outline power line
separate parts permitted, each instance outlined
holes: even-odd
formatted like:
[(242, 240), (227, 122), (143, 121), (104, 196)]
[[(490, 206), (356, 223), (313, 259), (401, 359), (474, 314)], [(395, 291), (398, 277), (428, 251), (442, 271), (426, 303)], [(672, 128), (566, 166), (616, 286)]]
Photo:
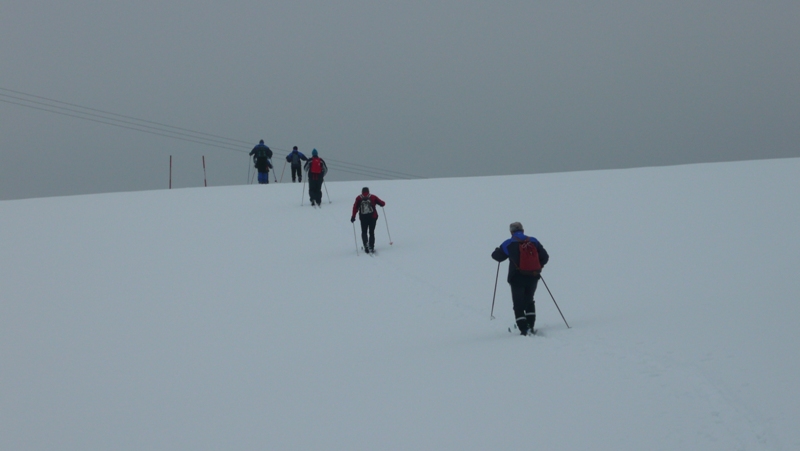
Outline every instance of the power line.
[[(111, 112), (23, 92), (0, 87), (0, 90), (18, 95), (5, 94), (0, 91), (0, 102), (71, 117), (154, 135), (242, 153), (249, 152), (246, 148), (242, 150), (242, 145), (250, 146), (250, 142), (230, 138), (134, 117)], [(339, 171), (381, 179), (424, 178), (416, 175), (333, 159), (328, 159), (329, 167)], [(291, 151), (275, 147), (271, 147), (276, 150), (281, 151), (288, 155)], [(32, 100), (24, 97), (29, 97), (37, 100)]]
[(82, 116), (58, 111), (50, 110), (46, 108), (29, 105), (17, 102), (10, 101), (0, 98), (0, 102), (2, 102), (22, 106), (29, 108), (53, 113), (85, 120), (103, 124), (110, 125), (131, 130), (147, 133), (159, 136), (172, 138), (194, 143), (241, 152), (248, 152), (245, 150), (235, 149), (205, 142), (186, 138), (182, 138), (149, 130), (142, 129), (130, 126), (122, 125), (117, 123), (109, 122)]
[[(250, 143), (246, 141), (238, 140), (179, 127), (129, 116), (93, 108), (40, 96), (0, 87), (0, 91), (5, 91), (43, 100), (50, 102), (74, 107), (89, 111), (92, 111), (106, 115), (124, 118), (140, 122), (177, 130), (185, 131), (193, 134), (206, 136), (249, 145)], [(20, 99), (32, 103), (39, 103), (30, 100)], [(6, 97), (13, 97), (6, 94), (0, 94)], [(86, 115), (91, 113), (82, 113)]]
[[(0, 102), (12, 104), (38, 110), (108, 125), (174, 139), (243, 153), (249, 151), (239, 148), (235, 148), (228, 145), (221, 145), (219, 141), (209, 141), (201, 137), (196, 137), (183, 133), (177, 133), (177, 137), (173, 131), (116, 119), (72, 109), (47, 104), (40, 102), (30, 101), (17, 97), (0, 94), (0, 96), (13, 98), (48, 107), (37, 106), (8, 100), (0, 98)], [(399, 173), (392, 171), (386, 170), (330, 159), (334, 163), (329, 166), (340, 171), (358, 175), (364, 175), (376, 178), (416, 178), (412, 175)], [(283, 151), (288, 155), (289, 151), (275, 147), (275, 150)], [(54, 110), (48, 108), (59, 108), (68, 112)], [(99, 119), (85, 116), (93, 116)]]
[[(352, 163), (330, 158), (326, 158), (326, 163), (330, 166), (342, 171), (356, 174), (363, 174), (365, 171), (372, 172), (372, 175), (378, 178), (425, 178), (420, 176), (389, 170)], [(286, 152), (287, 156), (291, 151), (279, 148), (271, 147), (269, 148)], [(350, 169), (349, 171), (345, 171), (344, 168)]]
[[(185, 140), (190, 142), (243, 152), (245, 150), (229, 147), (224, 143), (218, 141), (208, 140), (200, 141), (193, 139), (180, 138), (180, 135), (191, 138), (198, 138), (188, 134), (175, 132), (132, 122), (119, 120), (77, 110), (50, 105), (40, 102), (31, 101), (1, 94), (1, 96), (17, 99), (51, 108), (59, 108), (65, 111), (59, 111), (18, 102), (7, 100), (0, 98), (0, 101), (39, 110), (63, 115), (95, 122), (147, 133), (155, 134), (155, 135)], [(91, 117), (96, 117), (105, 120), (94, 119)], [(157, 133), (152, 130), (163, 132), (163, 133)], [(131, 126), (119, 124), (130, 124)], [(169, 134), (164, 133), (173, 133), (175, 135)], [(68, 111), (73, 113), (63, 112)]]

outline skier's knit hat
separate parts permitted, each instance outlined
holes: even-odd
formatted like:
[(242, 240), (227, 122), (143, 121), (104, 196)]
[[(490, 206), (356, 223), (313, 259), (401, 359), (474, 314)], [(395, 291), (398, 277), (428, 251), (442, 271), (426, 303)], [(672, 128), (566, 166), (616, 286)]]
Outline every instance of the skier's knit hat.
[(367, 187), (363, 187), (362, 190), (362, 194), (365, 193), (369, 193), (369, 188)]
[(312, 151), (312, 156), (316, 157), (318, 156), (318, 152), (317, 149), (314, 148)]
[(295, 146), (294, 145), (293, 150), (298, 150), (298, 148), (299, 147)]
[(519, 222), (514, 222), (510, 224), (510, 231), (511, 233), (518, 232), (523, 232), (524, 230), (522, 224)]
[(264, 140), (262, 138), (259, 143), (262, 144), (264, 144)]

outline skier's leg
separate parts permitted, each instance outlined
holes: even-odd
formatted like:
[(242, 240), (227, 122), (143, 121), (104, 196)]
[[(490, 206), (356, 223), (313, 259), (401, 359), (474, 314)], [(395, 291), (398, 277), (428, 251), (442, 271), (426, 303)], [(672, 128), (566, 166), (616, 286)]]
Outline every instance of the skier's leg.
[(535, 291), (538, 283), (538, 278), (534, 278), (530, 283), (526, 289), (525, 294), (525, 300), (526, 306), (525, 308), (526, 316), (530, 329), (533, 330), (536, 319), (535, 303), (534, 296)]
[(314, 192), (316, 188), (315, 189), (315, 185), (316, 181), (309, 177), (308, 181), (309, 189), (309, 195), (312, 205), (314, 205), (315, 201), (315, 196)]
[(321, 205), (322, 201), (322, 189), (323, 179), (319, 178), (316, 188), (316, 195), (317, 195), (316, 199), (317, 205)]
[(369, 221), (365, 218), (360, 216), (361, 236), (364, 249), (368, 251), (369, 248), (368, 243), (368, 233)]
[(369, 226), (369, 246), (370, 250), (374, 250), (375, 238), (375, 232), (374, 232), (376, 225), (377, 219), (375, 218), (370, 217)]
[(316, 202), (317, 180), (309, 180), (309, 192), (312, 203), (313, 204), (317, 203)]
[(527, 335), (529, 328), (530, 328), (526, 314), (525, 307), (526, 309), (525, 298), (526, 284), (515, 281), (509, 283), (511, 290), (513, 306), (517, 327), (522, 335)]

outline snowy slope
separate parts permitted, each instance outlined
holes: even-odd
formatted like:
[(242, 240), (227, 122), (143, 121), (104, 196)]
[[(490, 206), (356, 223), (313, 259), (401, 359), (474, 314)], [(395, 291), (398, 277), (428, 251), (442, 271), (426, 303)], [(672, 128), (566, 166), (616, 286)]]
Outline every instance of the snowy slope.
[[(328, 182), (322, 210), (301, 205), (301, 185), (244, 186), (82, 196), (0, 202), (0, 450), (284, 450), (451, 450), (520, 449), (575, 450), (800, 450), (800, 374), (798, 333), (800, 282), (794, 274), (800, 263), (799, 159), (523, 176), (370, 182), (370, 189), (388, 203), (384, 212), (394, 244), (390, 247), (384, 215), (378, 220), (378, 257), (357, 256), (349, 210), (362, 182)], [(508, 223), (519, 220), (552, 255), (544, 276), (572, 329), (567, 328), (542, 284), (536, 295), (541, 337), (511, 336), (505, 329), (514, 322), (502, 265), (493, 322), (489, 318), (497, 265), (488, 255), (508, 236)]]

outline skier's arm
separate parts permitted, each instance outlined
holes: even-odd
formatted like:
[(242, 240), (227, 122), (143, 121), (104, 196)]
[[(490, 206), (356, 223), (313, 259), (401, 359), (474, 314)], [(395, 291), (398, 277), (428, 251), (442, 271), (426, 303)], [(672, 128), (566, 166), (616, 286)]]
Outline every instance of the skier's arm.
[(502, 247), (497, 247), (492, 254), (491, 257), (495, 260), (499, 262), (502, 262), (508, 259), (508, 255), (500, 248)]
[(540, 242), (536, 241), (535, 245), (537, 249), (537, 251), (539, 258), (540, 263), (543, 267), (548, 263), (549, 259), (549, 255)]
[(385, 206), (385, 202), (381, 200), (381, 199), (376, 196), (374, 196), (375, 202), (379, 205), (383, 207)]

